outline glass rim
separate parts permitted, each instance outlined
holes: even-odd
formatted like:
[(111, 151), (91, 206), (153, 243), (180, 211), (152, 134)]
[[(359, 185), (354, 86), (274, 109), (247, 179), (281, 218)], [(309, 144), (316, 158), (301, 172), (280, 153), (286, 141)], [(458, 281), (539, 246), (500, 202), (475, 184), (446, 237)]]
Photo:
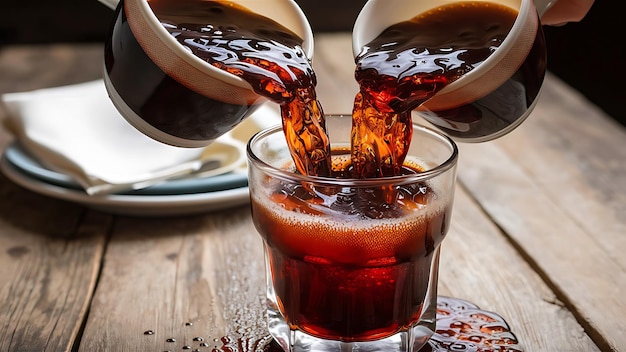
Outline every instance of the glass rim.
[[(431, 179), (448, 171), (454, 167), (457, 163), (459, 151), (457, 145), (452, 138), (438, 131), (420, 124), (413, 122), (412, 124), (414, 131), (419, 130), (423, 132), (437, 137), (451, 148), (450, 154), (445, 161), (425, 171), (413, 174), (376, 178), (357, 179), (355, 178), (340, 178), (326, 177), (303, 175), (292, 171), (277, 168), (265, 162), (254, 153), (251, 146), (262, 139), (275, 133), (283, 133), (282, 125), (276, 125), (265, 129), (256, 133), (251, 137), (246, 146), (246, 151), (249, 161), (267, 174), (280, 179), (291, 182), (302, 182), (311, 183), (319, 185), (338, 186), (365, 187), (379, 186), (393, 184), (408, 184), (415, 183)], [(346, 115), (328, 115), (325, 117), (342, 116)]]

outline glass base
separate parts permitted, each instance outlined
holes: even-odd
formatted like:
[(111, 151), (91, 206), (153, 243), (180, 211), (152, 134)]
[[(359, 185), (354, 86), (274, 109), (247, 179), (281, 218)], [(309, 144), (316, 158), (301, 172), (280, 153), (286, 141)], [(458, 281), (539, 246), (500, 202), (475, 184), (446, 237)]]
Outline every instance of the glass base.
[(371, 341), (353, 342), (346, 342), (335, 340), (327, 340), (315, 337), (298, 330), (291, 330), (289, 326), (283, 318), (279, 311), (269, 308), (267, 314), (269, 331), (284, 351), (289, 352), (381, 352), (416, 352), (427, 343), (434, 332), (435, 324), (435, 320), (430, 321), (421, 321), (405, 331), (402, 331), (383, 339)]

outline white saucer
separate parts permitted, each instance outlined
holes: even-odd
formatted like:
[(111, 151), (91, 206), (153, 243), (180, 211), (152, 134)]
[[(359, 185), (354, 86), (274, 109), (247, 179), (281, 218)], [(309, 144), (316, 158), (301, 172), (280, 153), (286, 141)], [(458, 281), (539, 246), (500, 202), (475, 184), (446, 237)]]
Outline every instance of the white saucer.
[[(172, 188), (165, 183), (160, 185), (161, 190), (140, 194), (133, 193), (96, 196), (89, 196), (83, 191), (63, 183), (68, 181), (62, 175), (46, 169), (33, 160), (29, 160), (26, 154), (19, 155), (19, 148), (11, 144), (4, 153), (0, 162), (0, 170), (10, 179), (17, 184), (32, 191), (48, 196), (81, 204), (87, 207), (111, 213), (123, 215), (148, 216), (184, 215), (222, 210), (249, 203), (249, 193), (248, 186), (204, 192), (194, 192), (194, 187), (198, 187), (198, 182), (205, 182), (209, 178), (192, 181), (191, 185), (179, 184), (174, 187), (181, 194), (170, 194)], [(17, 152), (25, 166), (30, 163), (33, 168), (27, 171), (12, 163), (7, 157), (7, 153)], [(47, 177), (56, 177), (63, 182), (55, 184), (48, 182), (45, 177), (37, 177), (39, 172)], [(244, 177), (244, 175), (236, 175), (232, 177)], [(18, 160), (13, 155), (13, 161)]]

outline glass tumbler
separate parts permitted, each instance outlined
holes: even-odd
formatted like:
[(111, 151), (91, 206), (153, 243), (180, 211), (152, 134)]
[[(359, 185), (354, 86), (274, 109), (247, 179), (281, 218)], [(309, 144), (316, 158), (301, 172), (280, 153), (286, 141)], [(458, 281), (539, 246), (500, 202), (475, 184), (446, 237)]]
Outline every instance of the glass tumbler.
[(270, 333), (285, 351), (418, 351), (428, 340), (435, 328), (439, 247), (449, 227), (456, 177), (457, 147), (451, 139), (440, 133), (419, 125), (413, 125), (413, 139), (405, 162), (403, 175), (385, 178), (355, 179), (343, 177), (350, 164), (351, 116), (328, 116), (326, 122), (332, 149), (334, 177), (313, 177), (296, 173), (281, 126), (270, 128), (255, 135), (248, 144), (249, 182), (253, 222), (264, 243), (267, 285), (267, 320)]

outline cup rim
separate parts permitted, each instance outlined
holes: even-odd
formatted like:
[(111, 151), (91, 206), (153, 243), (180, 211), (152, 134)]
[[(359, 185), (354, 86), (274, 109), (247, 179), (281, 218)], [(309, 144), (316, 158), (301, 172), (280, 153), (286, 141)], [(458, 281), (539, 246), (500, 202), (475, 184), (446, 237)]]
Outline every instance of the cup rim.
[[(277, 125), (270, 127), (258, 132), (251, 137), (246, 146), (246, 153), (250, 162), (267, 174), (280, 179), (292, 182), (302, 182), (311, 183), (319, 185), (361, 187), (374, 187), (392, 184), (397, 185), (410, 184), (428, 180), (443, 174), (456, 166), (458, 159), (459, 152), (458, 147), (453, 139), (441, 132), (434, 129), (415, 122), (412, 123), (414, 131), (419, 131), (438, 138), (442, 142), (447, 144), (451, 150), (449, 157), (443, 162), (436, 166), (420, 173), (405, 175), (377, 178), (358, 179), (352, 178), (334, 178), (304, 175), (290, 171), (275, 168), (259, 158), (252, 150), (252, 145), (261, 139), (276, 133), (283, 133), (282, 125)], [(337, 117), (346, 117), (346, 115), (327, 115), (326, 119)]]

